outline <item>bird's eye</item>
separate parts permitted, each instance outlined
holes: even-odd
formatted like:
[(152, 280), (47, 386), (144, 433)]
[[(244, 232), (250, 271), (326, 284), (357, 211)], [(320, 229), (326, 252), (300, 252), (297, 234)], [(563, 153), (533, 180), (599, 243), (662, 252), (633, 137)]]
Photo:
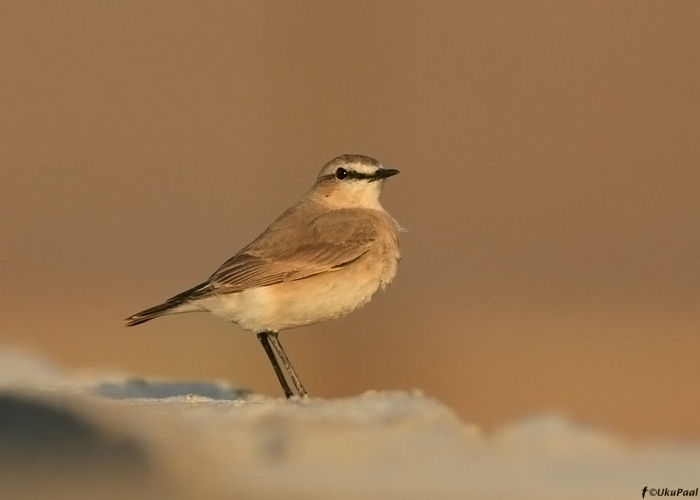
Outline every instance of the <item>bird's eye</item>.
[(335, 176), (336, 178), (341, 180), (346, 178), (348, 174), (348, 172), (343, 168), (338, 168), (335, 172)]

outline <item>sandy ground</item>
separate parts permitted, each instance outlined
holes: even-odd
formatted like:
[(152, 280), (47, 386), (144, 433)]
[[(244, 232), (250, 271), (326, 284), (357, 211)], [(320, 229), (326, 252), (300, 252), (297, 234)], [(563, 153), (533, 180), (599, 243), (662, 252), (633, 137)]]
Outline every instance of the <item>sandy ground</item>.
[(0, 499), (46, 498), (144, 498), (224, 499), (239, 498), (342, 499), (374, 498), (391, 499), (516, 499), (610, 499), (641, 498), (642, 487), (695, 490), (700, 484), (700, 444), (661, 441), (631, 443), (600, 429), (590, 428), (555, 414), (539, 414), (487, 433), (458, 419), (452, 409), (418, 392), (368, 392), (352, 398), (327, 400), (313, 398), (290, 400), (268, 398), (232, 388), (222, 383), (131, 379), (127, 376), (101, 373), (69, 373), (29, 354), (5, 351), (0, 356), (0, 482)]

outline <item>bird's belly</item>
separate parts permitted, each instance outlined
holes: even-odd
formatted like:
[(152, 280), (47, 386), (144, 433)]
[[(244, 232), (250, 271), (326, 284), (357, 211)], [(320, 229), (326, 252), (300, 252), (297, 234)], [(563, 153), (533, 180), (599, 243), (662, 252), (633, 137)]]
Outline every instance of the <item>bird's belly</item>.
[(342, 317), (367, 303), (378, 289), (390, 282), (396, 271), (396, 258), (389, 261), (380, 261), (381, 265), (367, 266), (358, 261), (348, 268), (316, 275), (305, 279), (246, 290), (238, 293), (215, 295), (202, 300), (198, 305), (216, 315), (237, 323), (242, 327), (253, 332), (282, 330)]

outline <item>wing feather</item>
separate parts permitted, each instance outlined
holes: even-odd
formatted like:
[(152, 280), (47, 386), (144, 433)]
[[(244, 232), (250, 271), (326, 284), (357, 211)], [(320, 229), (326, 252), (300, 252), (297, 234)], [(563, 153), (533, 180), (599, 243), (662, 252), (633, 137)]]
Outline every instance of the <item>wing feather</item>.
[(375, 215), (364, 209), (347, 209), (328, 212), (316, 217), (300, 218), (298, 212), (289, 217), (281, 217), (252, 243), (222, 265), (210, 278), (207, 286), (199, 296), (211, 293), (230, 293), (302, 279), (322, 273), (336, 271), (359, 259), (369, 251), (377, 236)]

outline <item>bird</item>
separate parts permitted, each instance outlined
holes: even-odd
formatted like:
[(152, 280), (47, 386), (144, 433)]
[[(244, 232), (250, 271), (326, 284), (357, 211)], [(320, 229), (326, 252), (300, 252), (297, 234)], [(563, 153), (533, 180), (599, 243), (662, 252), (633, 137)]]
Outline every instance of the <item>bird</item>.
[(165, 315), (193, 312), (209, 312), (256, 334), (287, 398), (295, 396), (275, 355), (279, 358), (300, 398), (308, 395), (278, 338), (279, 331), (339, 318), (367, 304), (378, 290), (383, 289), (394, 279), (401, 259), (398, 236), (403, 227), (381, 206), (380, 197), (385, 179), (400, 173), (397, 169), (385, 168), (377, 159), (359, 154), (343, 154), (327, 162), (322, 168), (310, 190), (297, 202), (285, 211), (254, 240), (225, 262), (205, 281), (174, 296), (161, 303), (125, 318), (126, 326), (135, 326)]

